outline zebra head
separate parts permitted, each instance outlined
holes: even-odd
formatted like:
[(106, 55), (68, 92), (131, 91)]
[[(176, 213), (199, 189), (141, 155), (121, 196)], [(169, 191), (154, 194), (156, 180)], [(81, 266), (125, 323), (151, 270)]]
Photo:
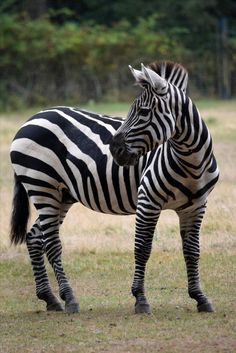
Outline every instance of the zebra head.
[(125, 121), (117, 131), (114, 136), (110, 145), (110, 150), (116, 163), (121, 166), (128, 165), (132, 165), (136, 164), (140, 156), (141, 156), (152, 150), (172, 137), (175, 131), (175, 123), (176, 119), (170, 106), (170, 86), (166, 79), (162, 77), (156, 72), (149, 68), (141, 64), (141, 71), (134, 69), (130, 66), (129, 67), (137, 83), (142, 86), (143, 90), (141, 94), (136, 99), (132, 105)]

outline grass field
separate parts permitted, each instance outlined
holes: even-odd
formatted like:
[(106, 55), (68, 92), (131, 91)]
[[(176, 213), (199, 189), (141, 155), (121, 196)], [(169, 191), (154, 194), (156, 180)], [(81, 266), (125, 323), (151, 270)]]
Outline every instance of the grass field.
[[(201, 246), (201, 276), (204, 289), (214, 303), (217, 312), (210, 314), (197, 314), (195, 303), (187, 295), (185, 269), (181, 249), (177, 218), (173, 212), (167, 211), (163, 212), (155, 234), (152, 255), (148, 264), (146, 283), (146, 289), (152, 308), (152, 314), (148, 316), (134, 315), (134, 301), (130, 293), (133, 268), (133, 241), (134, 217), (108, 216), (91, 212), (80, 205), (74, 205), (67, 217), (62, 228), (62, 240), (64, 248), (64, 260), (65, 268), (74, 289), (80, 301), (81, 313), (77, 315), (69, 315), (62, 313), (47, 313), (43, 303), (36, 299), (33, 278), (27, 252), (25, 246), (9, 247), (8, 229), (12, 192), (12, 173), (9, 163), (9, 144), (18, 128), (34, 111), (0, 114), (0, 194), (1, 198), (0, 219), (1, 225), (0, 250), (0, 353), (62, 353), (77, 352), (142, 353), (146, 352), (181, 353), (236, 353), (236, 347), (236, 224), (236, 102), (200, 101), (198, 106), (213, 135), (215, 152), (221, 171), (220, 180), (210, 197), (202, 229)], [(129, 105), (118, 104), (114, 105), (89, 105), (91, 110), (125, 116)], [(54, 290), (57, 288), (51, 269), (48, 267)]]

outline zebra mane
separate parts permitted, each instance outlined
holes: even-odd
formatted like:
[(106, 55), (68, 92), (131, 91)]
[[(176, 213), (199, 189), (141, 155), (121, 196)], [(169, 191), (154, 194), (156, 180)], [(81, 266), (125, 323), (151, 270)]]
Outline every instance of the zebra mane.
[(186, 93), (188, 81), (188, 73), (186, 69), (180, 64), (169, 61), (158, 61), (151, 63), (147, 66), (157, 73), (167, 81), (174, 85)]

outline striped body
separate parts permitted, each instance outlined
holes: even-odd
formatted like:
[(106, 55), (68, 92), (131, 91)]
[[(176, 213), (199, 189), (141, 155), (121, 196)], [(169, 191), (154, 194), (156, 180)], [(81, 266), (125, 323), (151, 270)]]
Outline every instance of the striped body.
[[(78, 109), (66, 107), (57, 107), (52, 109), (40, 112), (26, 122), (18, 132), (12, 144), (11, 151), (11, 159), (16, 173), (20, 178), (28, 192), (36, 191), (35, 180), (40, 181), (38, 190), (51, 194), (51, 188), (56, 190), (67, 189), (74, 200), (95, 211), (111, 214), (134, 214), (136, 209), (138, 190), (141, 180), (145, 178), (151, 181), (157, 191), (155, 197), (164, 209), (178, 210), (193, 202), (202, 204), (214, 185), (218, 176), (215, 159), (211, 150), (211, 138), (206, 126), (199, 116), (199, 129), (203, 129), (202, 134), (209, 136), (199, 157), (198, 145), (201, 140), (200, 136), (196, 137), (195, 149), (197, 149), (197, 154), (194, 165), (202, 164), (200, 168), (189, 168), (189, 164), (193, 164), (193, 154), (187, 156), (170, 141), (165, 142), (152, 152), (148, 152), (146, 156), (140, 158), (137, 165), (121, 167), (116, 164), (109, 150), (109, 145), (114, 134), (122, 123), (121, 119), (104, 116)], [(194, 109), (191, 103), (188, 109)], [(151, 185), (147, 186), (152, 189)], [(198, 131), (194, 132), (198, 135)]]
[[(175, 210), (180, 218), (180, 229), (187, 269), (190, 296), (197, 300), (200, 310), (211, 309), (208, 299), (201, 291), (198, 272), (199, 245), (198, 238), (201, 223), (205, 210), (207, 197), (218, 179), (218, 168), (213, 154), (211, 136), (197, 109), (186, 93), (187, 73), (181, 66), (162, 63), (149, 70), (150, 77), (141, 72), (132, 69), (137, 81), (145, 88), (133, 104), (126, 120), (93, 113), (71, 107), (56, 107), (40, 112), (27, 121), (17, 133), (11, 147), (11, 159), (15, 174), (15, 195), (13, 206), (11, 239), (15, 243), (26, 241), (35, 275), (37, 297), (46, 301), (48, 310), (62, 310), (61, 305), (51, 290), (44, 264), (43, 255), (45, 251), (58, 280), (61, 298), (66, 301), (66, 312), (76, 312), (80, 309), (64, 272), (61, 261), (61, 245), (59, 237), (59, 229), (72, 203), (79, 202), (93, 210), (104, 213), (125, 215), (136, 214), (135, 240), (135, 271), (132, 292), (136, 299), (136, 312), (149, 312), (150, 308), (145, 296), (144, 287), (145, 267), (150, 254), (153, 234), (161, 211), (167, 209)], [(28, 214), (21, 205), (27, 205), (28, 196), (36, 207), (39, 217), (26, 235), (26, 229)], [(153, 87), (156, 78), (153, 73), (160, 74), (161, 88)]]
[[(140, 180), (141, 172), (143, 168), (141, 160), (137, 167), (125, 168), (119, 167), (114, 161), (109, 150), (109, 144), (114, 133), (121, 124), (123, 120), (66, 107), (58, 107), (37, 114), (24, 124), (15, 137), (11, 150), (11, 159), (16, 173), (21, 179), (27, 190), (35, 190), (35, 180), (40, 180), (40, 184), (45, 184), (46, 192), (48, 187), (56, 190), (66, 189), (73, 199), (94, 210), (105, 213), (122, 214), (130, 214), (135, 213), (137, 198), (137, 190)], [(33, 177), (33, 185), (30, 184)]]

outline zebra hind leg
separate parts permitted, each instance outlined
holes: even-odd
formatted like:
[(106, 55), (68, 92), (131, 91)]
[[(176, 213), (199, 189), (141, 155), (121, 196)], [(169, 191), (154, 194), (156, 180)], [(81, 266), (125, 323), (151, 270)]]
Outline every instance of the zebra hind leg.
[(203, 292), (201, 288), (199, 273), (199, 262), (200, 254), (199, 237), (200, 229), (206, 206), (205, 205), (190, 213), (185, 213), (179, 214), (181, 235), (182, 239), (183, 251), (184, 256), (186, 265), (188, 282), (188, 290), (189, 296), (197, 301), (197, 308), (199, 312), (213, 312), (214, 309), (211, 303), (207, 297)]
[(47, 304), (47, 311), (63, 311), (63, 307), (58, 299), (52, 292), (46, 270), (44, 262), (44, 249), (43, 244), (42, 233), (39, 222), (38, 218), (35, 223), (27, 234), (26, 237), (26, 241), (29, 254), (31, 261), (32, 266), (36, 284), (36, 294), (39, 299), (44, 300)]
[(48, 260), (52, 267), (54, 271), (59, 287), (59, 291), (61, 299), (65, 302), (65, 311), (68, 313), (75, 313), (79, 312), (79, 305), (74, 295), (71, 287), (68, 281), (63, 268), (61, 259), (62, 253), (62, 249), (61, 242), (59, 236), (59, 228), (64, 218), (66, 213), (70, 207), (72, 203), (63, 203), (56, 205), (60, 207), (55, 207), (55, 200), (53, 206), (45, 203), (45, 207), (39, 209), (39, 214), (40, 222), (43, 232), (45, 244), (45, 250)]

